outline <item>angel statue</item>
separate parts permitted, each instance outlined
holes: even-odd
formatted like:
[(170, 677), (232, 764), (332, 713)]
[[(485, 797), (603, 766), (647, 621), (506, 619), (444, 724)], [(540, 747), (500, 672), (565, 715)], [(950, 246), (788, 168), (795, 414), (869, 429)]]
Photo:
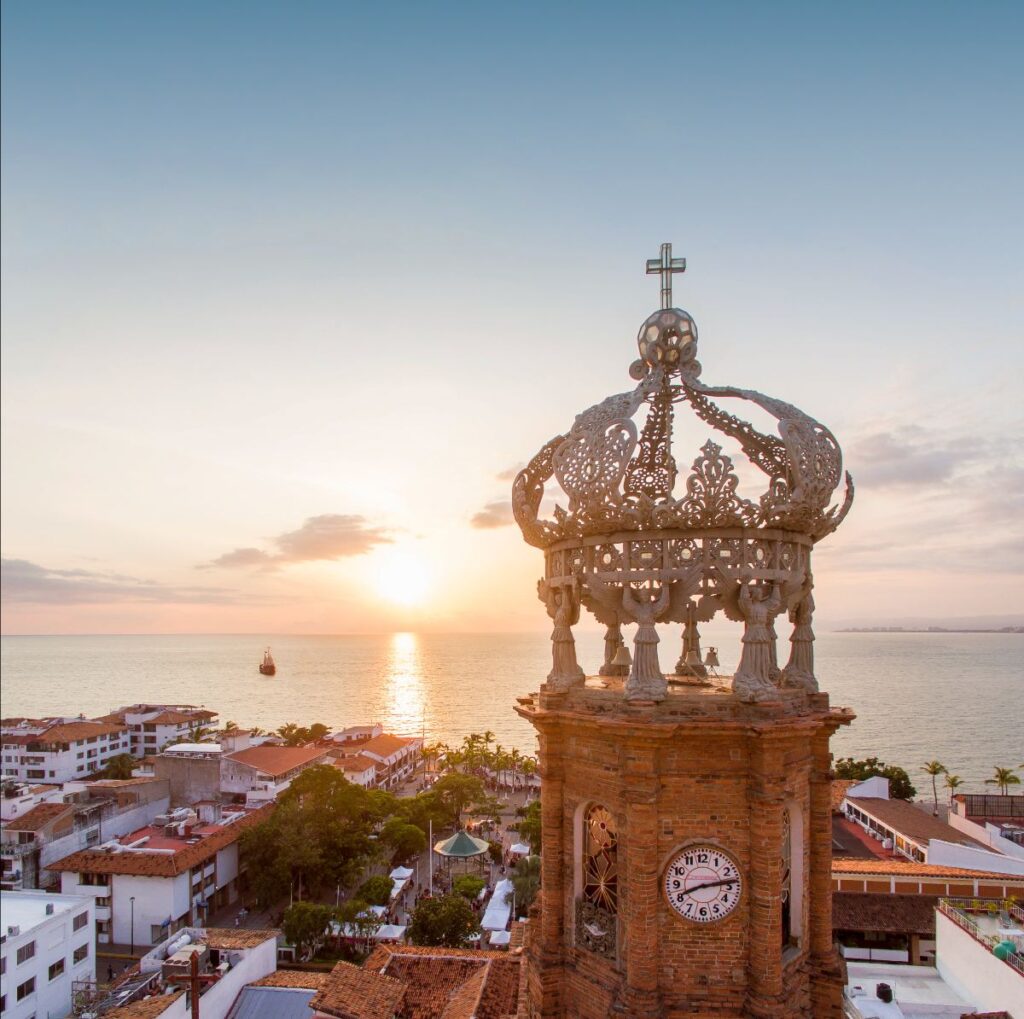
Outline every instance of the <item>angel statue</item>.
[(811, 692), (817, 692), (819, 688), (814, 674), (813, 643), (815, 639), (812, 627), (813, 614), (815, 606), (812, 592), (814, 580), (808, 575), (801, 597), (790, 609), (789, 618), (794, 627), (791, 637), (791, 652), (789, 660), (783, 672), (784, 686), (801, 688)]
[(607, 625), (604, 640), (604, 661), (599, 670), (599, 674), (603, 676), (624, 676), (628, 674), (629, 666), (624, 664), (617, 664), (615, 660), (619, 653), (620, 649), (624, 649), (625, 645), (622, 637), (620, 624), (616, 621)]
[(570, 628), (578, 622), (580, 613), (580, 601), (578, 592), (573, 584), (552, 585), (543, 579), (538, 582), (538, 596), (546, 604), (548, 613), (554, 621), (554, 627), (551, 635), (552, 645), (553, 667), (547, 678), (549, 689), (563, 691), (575, 685), (583, 685), (585, 678), (584, 672), (577, 662), (574, 637)]
[(631, 670), (624, 689), (626, 700), (663, 700), (667, 693), (667, 682), (660, 669), (657, 650), (659, 639), (654, 623), (669, 607), (672, 584), (662, 584), (660, 591), (653, 588), (635, 591), (626, 583), (622, 590), (622, 607), (624, 612), (639, 624), (634, 640), (634, 655)]
[(744, 583), (740, 587), (737, 605), (745, 624), (742, 640), (743, 646), (742, 655), (733, 683), (733, 689), (743, 702), (759, 702), (779, 699), (779, 692), (770, 679), (772, 664), (770, 622), (783, 606), (779, 584), (773, 585), (770, 596), (763, 586), (753, 583)]

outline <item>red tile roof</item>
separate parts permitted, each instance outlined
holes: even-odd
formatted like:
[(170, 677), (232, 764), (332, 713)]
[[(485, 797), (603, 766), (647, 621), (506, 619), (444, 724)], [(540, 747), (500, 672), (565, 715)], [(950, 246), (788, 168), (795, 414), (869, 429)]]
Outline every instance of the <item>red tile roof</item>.
[(975, 878), (991, 880), (1000, 883), (1018, 883), (1024, 888), (1024, 875), (998, 874), (978, 870), (926, 864), (900, 859), (883, 860), (879, 859), (868, 860), (860, 859), (835, 859), (832, 863), (832, 876), (855, 875), (883, 875), (928, 878), (971, 879)]
[(934, 937), (935, 927), (934, 909), (938, 897), (909, 894), (835, 892), (833, 896), (833, 930), (839, 930), (921, 934)]
[(360, 754), (354, 757), (344, 757), (335, 760), (335, 765), (340, 768), (348, 772), (361, 773), (371, 769), (377, 769), (379, 762)]
[(39, 803), (22, 815), (4, 822), (3, 828), (10, 831), (32, 832), (39, 831), (47, 825), (63, 815), (72, 813), (74, 809), (73, 805), (62, 803)]
[(279, 970), (253, 982), (246, 986), (269, 987), (275, 987), (312, 990), (318, 991), (324, 989), (330, 981), (330, 974), (326, 972), (291, 970)]
[(276, 777), (306, 764), (310, 764), (327, 755), (326, 748), (313, 746), (294, 747), (261, 745), (233, 752), (223, 758), (255, 769), (262, 773)]
[(375, 737), (360, 745), (358, 749), (363, 753), (372, 753), (385, 758), (389, 757), (413, 743), (414, 739), (401, 737), (391, 734), (385, 733)]
[(244, 830), (267, 819), (274, 809), (274, 804), (268, 804), (227, 825), (216, 829), (193, 844), (180, 839), (182, 848), (173, 853), (113, 852), (96, 849), (82, 850), (48, 865), (48, 870), (86, 873), (123, 874), (145, 876), (172, 877), (182, 873), (214, 856), (216, 852), (236, 841)]
[(399, 1011), (405, 996), (406, 988), (399, 981), (369, 969), (361, 969), (346, 962), (339, 962), (331, 972), (325, 985), (310, 1001), (310, 1006), (320, 1012), (343, 1019), (392, 1019)]
[[(65, 723), (56, 723), (25, 741), (20, 733), (16, 738), (16, 742), (63, 743), (72, 743), (99, 736), (125, 732), (127, 727), (118, 723), (84, 720)], [(11, 737), (6, 736), (0, 737), (4, 743), (11, 741)]]
[(183, 989), (172, 994), (151, 996), (114, 1009), (104, 1014), (106, 1019), (153, 1019), (164, 1014), (171, 1005), (186, 993)]
[(270, 940), (276, 940), (281, 932), (276, 929), (221, 928), (207, 927), (198, 941), (209, 945), (210, 949), (225, 950), (238, 950), (256, 947)]

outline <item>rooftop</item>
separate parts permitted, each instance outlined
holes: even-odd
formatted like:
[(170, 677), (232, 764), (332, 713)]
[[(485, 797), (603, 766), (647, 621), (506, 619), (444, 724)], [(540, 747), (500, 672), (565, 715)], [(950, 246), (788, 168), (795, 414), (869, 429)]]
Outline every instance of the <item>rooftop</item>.
[(405, 996), (405, 988), (402, 983), (369, 967), (363, 969), (344, 962), (339, 962), (328, 976), (328, 980), (312, 999), (312, 1006), (321, 1012), (344, 1019), (390, 1019), (398, 1013)]
[(251, 747), (228, 754), (223, 758), (255, 769), (262, 773), (277, 777), (303, 765), (311, 763), (327, 754), (327, 748), (315, 746), (293, 747), (264, 745)]
[(992, 882), (1014, 884), (1024, 888), (1024, 876), (1013, 874), (998, 874), (978, 870), (920, 863), (900, 857), (887, 859), (834, 859), (832, 863), (832, 876), (859, 875), (881, 875), (924, 879), (931, 878), (958, 880), (978, 878)]
[(173, 993), (148, 997), (119, 1007), (105, 1013), (104, 1019), (154, 1019), (164, 1014), (176, 1000), (185, 994), (185, 990), (178, 990)]
[(225, 823), (201, 823), (191, 828), (187, 836), (167, 835), (164, 828), (144, 827), (116, 841), (125, 848), (146, 839), (142, 845), (132, 849), (98, 848), (79, 851), (49, 865), (49, 870), (90, 873), (126, 874), (144, 876), (170, 877), (183, 873), (237, 840), (244, 830), (268, 818), (274, 807), (272, 803), (250, 812), (242, 808), (225, 812), (224, 818), (235, 818)]
[[(886, 1019), (900, 1017), (907, 1019), (936, 1019), (940, 1017), (957, 1018), (972, 1010), (972, 1005), (961, 998), (948, 986), (934, 967), (847, 961), (847, 994), (865, 1019)], [(881, 981), (893, 988), (895, 1009), (880, 1001), (875, 994), (875, 988)]]
[(991, 848), (935, 817), (929, 812), (904, 800), (860, 797), (849, 797), (847, 801), (905, 837), (925, 847), (932, 838), (981, 849)]
[(297, 988), (315, 990), (320, 990), (330, 982), (330, 974), (325, 972), (290, 970), (278, 970), (254, 982), (249, 986), (266, 987)]
[(74, 911), (79, 911), (88, 904), (81, 897), (67, 895), (49, 894), (39, 891), (1, 891), (0, 896), (4, 924), (8, 926), (19, 926), (23, 935), (51, 918), (46, 912), (47, 906), (53, 906), (53, 915), (62, 915)]
[(37, 731), (12, 735), (4, 734), (0, 739), (4, 743), (71, 743), (94, 737), (123, 732), (126, 728), (123, 724), (115, 722), (84, 720), (65, 721), (58, 719), (44, 720), (45, 727), (30, 726)]
[(418, 741), (413, 738), (403, 737), (387, 733), (382, 733), (359, 745), (360, 752), (371, 753), (384, 757), (390, 756)]
[(311, 1019), (316, 1014), (310, 1003), (317, 992), (311, 989), (282, 986), (253, 984), (243, 988), (232, 1005), (226, 1019)]
[(343, 757), (334, 759), (334, 764), (345, 771), (355, 773), (361, 773), (371, 769), (375, 770), (379, 763), (371, 758), (367, 757), (362, 754), (359, 754), (353, 757)]
[(74, 805), (63, 803), (45, 802), (37, 804), (20, 816), (4, 822), (2, 827), (6, 830), (26, 832), (33, 832), (41, 830), (48, 824), (65, 814), (73, 813)]
[(938, 897), (906, 894), (836, 892), (833, 896), (833, 928), (837, 930), (872, 931), (921, 934), (934, 937), (934, 909)]

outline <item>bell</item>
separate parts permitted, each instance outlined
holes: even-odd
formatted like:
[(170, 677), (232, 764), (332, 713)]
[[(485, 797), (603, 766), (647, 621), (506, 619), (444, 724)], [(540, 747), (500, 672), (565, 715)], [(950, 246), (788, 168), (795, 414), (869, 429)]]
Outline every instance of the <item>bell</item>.
[(691, 648), (686, 654), (684, 661), (684, 665), (692, 670), (694, 670), (701, 666), (701, 660), (699, 655), (696, 650)]
[(720, 667), (720, 664), (716, 647), (709, 647), (706, 656), (704, 664), (710, 668), (716, 668)]
[(625, 645), (620, 645), (615, 654), (612, 661), (612, 665), (629, 668), (632, 663), (631, 655), (628, 649)]

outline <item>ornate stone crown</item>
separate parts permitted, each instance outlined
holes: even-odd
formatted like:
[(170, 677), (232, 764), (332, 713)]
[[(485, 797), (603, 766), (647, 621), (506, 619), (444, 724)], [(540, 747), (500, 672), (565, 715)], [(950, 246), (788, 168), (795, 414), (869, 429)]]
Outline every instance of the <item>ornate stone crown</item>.
[[(636, 388), (608, 397), (577, 416), (569, 431), (548, 441), (513, 481), (513, 515), (527, 542), (545, 550), (546, 567), (539, 591), (556, 623), (556, 659), (548, 687), (559, 688), (581, 682), (581, 673), (567, 644), (581, 604), (609, 627), (603, 675), (615, 675), (620, 623), (637, 621), (640, 631), (625, 696), (642, 700), (663, 698), (666, 684), (657, 663), (654, 622), (686, 622), (689, 633), (677, 671), (702, 677), (707, 665), (692, 661), (700, 646), (695, 624), (721, 611), (739, 622), (762, 616), (761, 629), (772, 632), (764, 661), (755, 667), (744, 636), (744, 658), (733, 687), (743, 700), (772, 700), (785, 683), (817, 689), (808, 661), (780, 671), (775, 664), (773, 617), (785, 608), (808, 615), (812, 610), (810, 548), (840, 524), (853, 504), (853, 482), (847, 472), (843, 503), (832, 505), (833, 494), (843, 480), (841, 449), (829, 429), (792, 405), (754, 391), (701, 382), (695, 322), (685, 311), (671, 307), (671, 274), (685, 269), (685, 261), (671, 256), (671, 245), (663, 245), (661, 258), (648, 262), (647, 270), (662, 276), (662, 307), (644, 322), (637, 337), (640, 357), (629, 368)], [(741, 497), (733, 461), (712, 438), (704, 443), (681, 485), (673, 449), (673, 422), (677, 407), (691, 412), (714, 432), (737, 443), (746, 459), (766, 476), (767, 487), (756, 501)], [(778, 436), (762, 433), (714, 402), (725, 397), (750, 402), (777, 420)], [(567, 504), (556, 503), (551, 520), (539, 516), (546, 485), (554, 476)], [(645, 411), (642, 427), (634, 419)]]

